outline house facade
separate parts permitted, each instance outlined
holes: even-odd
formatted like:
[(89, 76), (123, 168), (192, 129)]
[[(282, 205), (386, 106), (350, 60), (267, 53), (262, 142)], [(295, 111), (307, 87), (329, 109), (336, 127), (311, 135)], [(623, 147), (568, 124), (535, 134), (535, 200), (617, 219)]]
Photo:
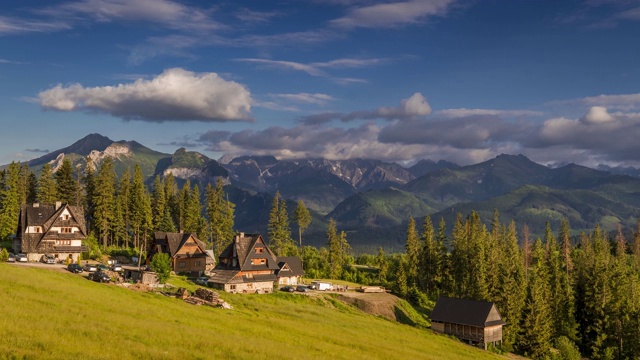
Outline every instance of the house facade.
[(196, 276), (202, 275), (205, 271), (208, 256), (205, 244), (197, 238), (195, 234), (191, 233), (183, 233), (155, 232), (152, 245), (149, 251), (149, 260), (158, 253), (167, 253), (172, 260), (172, 270), (176, 273), (184, 273)]
[(437, 301), (431, 314), (431, 327), (433, 331), (454, 336), (461, 340), (466, 341), (473, 345), (487, 349), (488, 344), (498, 345), (502, 343), (502, 328), (505, 324), (494, 303), (482, 301), (444, 297), (440, 297)]
[(83, 242), (87, 235), (83, 206), (71, 206), (57, 202), (52, 205), (35, 203), (22, 205), (19, 216), (17, 231), (13, 243), (14, 252), (27, 254), (28, 261), (38, 261), (45, 255), (53, 255), (60, 263), (68, 260), (76, 262), (80, 253), (88, 251)]
[(296, 285), (300, 283), (304, 274), (302, 263), (300, 258), (295, 256), (288, 257), (278, 257), (277, 259), (279, 268), (276, 272), (276, 277), (277, 275), (279, 285)]
[(216, 267), (210, 272), (209, 284), (215, 288), (234, 293), (268, 293), (273, 291), (274, 285), (278, 279), (276, 273), (279, 269), (277, 257), (268, 247), (260, 234), (252, 234), (238, 233), (232, 243), (220, 253)]

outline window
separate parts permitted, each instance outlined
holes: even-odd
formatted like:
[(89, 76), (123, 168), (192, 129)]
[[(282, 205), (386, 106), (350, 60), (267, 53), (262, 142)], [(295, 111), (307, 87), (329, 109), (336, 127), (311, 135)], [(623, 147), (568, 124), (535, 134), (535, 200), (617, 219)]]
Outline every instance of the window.
[(64, 220), (68, 220), (70, 219), (70, 215), (68, 214), (64, 214), (60, 217)]
[(236, 290), (236, 285), (230, 285), (229, 288), (230, 286), (230, 290)]
[(260, 247), (259, 248), (255, 248), (255, 253), (258, 254), (262, 254), (264, 252), (264, 248)]
[(195, 261), (195, 264), (193, 264), (197, 267), (199, 267), (201, 262), (199, 261)]
[(62, 228), (61, 228), (60, 232), (63, 233), (72, 233), (72, 228), (70, 227), (64, 227)]
[(254, 265), (262, 265), (266, 264), (266, 259), (262, 258), (258, 259), (251, 259), (251, 264)]
[(266, 259), (260, 259), (260, 264), (266, 264)]
[(186, 266), (186, 262), (182, 261), (179, 262), (179, 267), (181, 268), (185, 268)]
[(35, 232), (37, 233), (41, 233), (41, 227), (37, 226), (36, 228), (35, 226)]

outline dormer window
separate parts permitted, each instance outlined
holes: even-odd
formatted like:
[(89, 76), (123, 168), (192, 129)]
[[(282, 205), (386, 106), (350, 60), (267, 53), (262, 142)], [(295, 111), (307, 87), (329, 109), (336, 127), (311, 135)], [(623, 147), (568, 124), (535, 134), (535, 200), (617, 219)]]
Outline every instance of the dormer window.
[(255, 253), (258, 254), (262, 254), (264, 252), (264, 248), (260, 247), (256, 247), (255, 249)]
[(72, 228), (70, 227), (63, 227), (60, 229), (60, 233), (72, 233)]
[(70, 215), (68, 214), (64, 214), (61, 216), (62, 220), (68, 220), (70, 219)]

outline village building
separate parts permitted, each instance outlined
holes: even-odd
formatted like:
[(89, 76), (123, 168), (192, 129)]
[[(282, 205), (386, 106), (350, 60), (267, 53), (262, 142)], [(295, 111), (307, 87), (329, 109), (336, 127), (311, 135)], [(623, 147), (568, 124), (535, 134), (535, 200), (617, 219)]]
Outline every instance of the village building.
[(459, 339), (487, 349), (488, 344), (498, 345), (502, 343), (502, 328), (505, 324), (494, 303), (490, 302), (444, 297), (439, 297), (431, 314), (431, 327), (433, 331), (455, 336)]
[(152, 259), (156, 254), (165, 253), (169, 255), (172, 261), (172, 270), (176, 273), (183, 273), (195, 276), (200, 276), (205, 272), (208, 256), (205, 244), (192, 233), (155, 232), (154, 235), (152, 245), (149, 251), (148, 260)]
[(58, 262), (76, 261), (81, 252), (87, 252), (87, 247), (83, 245), (83, 240), (87, 237), (83, 206), (71, 206), (57, 202), (52, 205), (35, 203), (21, 205), (16, 235), (13, 241), (14, 252), (27, 254), (28, 261), (40, 261), (44, 255), (54, 256)]
[(296, 285), (300, 283), (303, 276), (304, 276), (304, 272), (301, 260), (298, 256), (291, 256), (289, 257), (278, 257), (277, 259), (279, 268), (276, 272), (276, 277), (277, 275), (279, 285)]
[(235, 236), (232, 243), (223, 250), (219, 256), (218, 263), (212, 271), (208, 282), (210, 286), (227, 292), (238, 293), (268, 293), (273, 291), (274, 284), (278, 279), (276, 272), (280, 270), (277, 258), (267, 245), (260, 234), (250, 234), (240, 233)]

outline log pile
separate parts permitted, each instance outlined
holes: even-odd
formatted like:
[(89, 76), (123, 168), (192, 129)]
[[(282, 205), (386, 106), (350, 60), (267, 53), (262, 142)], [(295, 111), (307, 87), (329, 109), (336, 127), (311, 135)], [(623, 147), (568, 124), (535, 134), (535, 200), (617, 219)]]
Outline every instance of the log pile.
[(202, 288), (198, 288), (194, 294), (195, 295), (190, 296), (188, 292), (185, 288), (183, 294), (187, 295), (182, 299), (186, 302), (190, 304), (199, 306), (204, 305), (215, 307), (220, 307), (226, 309), (233, 309), (230, 305), (220, 298), (217, 292)]
[(356, 291), (366, 293), (382, 293), (386, 292), (385, 288), (380, 286), (361, 286), (357, 288), (356, 287)]
[(195, 296), (203, 300), (210, 302), (218, 302), (219, 300), (219, 296), (217, 292), (210, 290), (202, 288), (198, 288), (195, 292)]

